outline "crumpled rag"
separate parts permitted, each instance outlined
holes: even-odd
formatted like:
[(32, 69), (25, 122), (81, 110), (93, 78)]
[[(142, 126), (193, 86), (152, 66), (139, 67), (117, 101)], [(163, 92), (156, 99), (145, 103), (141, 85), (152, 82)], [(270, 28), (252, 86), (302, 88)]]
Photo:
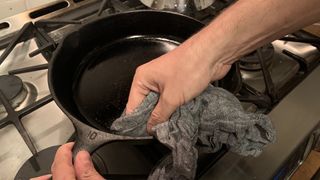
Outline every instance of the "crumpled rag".
[[(194, 179), (196, 170), (198, 154), (199, 151), (209, 153), (213, 153), (217, 151), (225, 144), (231, 151), (244, 156), (258, 156), (262, 151), (265, 145), (275, 141), (275, 131), (269, 118), (265, 114), (249, 113), (244, 111), (239, 101), (234, 95), (223, 89), (210, 85), (205, 91), (191, 101), (179, 107), (172, 115), (169, 120), (153, 127), (154, 135), (161, 143), (171, 149), (171, 154), (162, 160), (156, 168), (151, 173), (148, 179)], [(124, 114), (113, 122), (111, 128), (116, 134), (136, 137), (143, 136), (148, 136), (146, 129), (146, 125), (152, 111), (157, 103), (159, 97), (158, 93), (150, 92), (139, 106), (131, 113), (127, 115)]]

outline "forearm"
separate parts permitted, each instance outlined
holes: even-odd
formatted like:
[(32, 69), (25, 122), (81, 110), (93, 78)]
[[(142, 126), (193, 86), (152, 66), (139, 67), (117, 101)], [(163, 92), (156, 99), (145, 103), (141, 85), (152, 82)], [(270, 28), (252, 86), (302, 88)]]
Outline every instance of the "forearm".
[(223, 78), (229, 70), (232, 63), (240, 57), (271, 41), (314, 22), (320, 20), (320, 0), (240, 0), (225, 11), (209, 25), (183, 43), (177, 48), (139, 67), (134, 77), (128, 101), (126, 113), (132, 112), (143, 100), (150, 91), (160, 92), (160, 96), (156, 106), (152, 113), (147, 126), (149, 133), (154, 125), (161, 123), (169, 119), (171, 114), (176, 110), (176, 108), (198, 96), (211, 82)]
[(242, 56), (265, 44), (294, 31), (316, 22), (320, 20), (320, 0), (308, 0), (304, 1), (298, 0), (240, 0), (226, 10), (220, 15), (210, 24), (186, 42), (186, 46), (190, 46), (191, 50), (198, 55), (199, 59), (209, 61), (211, 65), (218, 63), (227, 64), (231, 64)]

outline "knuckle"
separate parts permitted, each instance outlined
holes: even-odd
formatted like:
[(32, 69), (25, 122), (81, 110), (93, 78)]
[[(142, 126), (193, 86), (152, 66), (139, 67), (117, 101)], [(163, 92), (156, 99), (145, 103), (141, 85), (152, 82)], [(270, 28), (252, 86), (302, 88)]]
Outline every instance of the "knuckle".
[(141, 82), (144, 78), (144, 71), (142, 67), (140, 65), (136, 70), (133, 80), (133, 83), (137, 85), (139, 85), (143, 82)]
[(90, 168), (91, 169), (88, 169), (84, 170), (81, 174), (80, 173), (78, 177), (80, 177), (77, 179), (84, 180), (91, 180), (102, 179), (98, 177), (100, 177), (94, 170)]
[(153, 125), (163, 122), (163, 119), (160, 113), (161, 112), (155, 111), (154, 110), (151, 114), (151, 121), (149, 122), (152, 126)]
[(92, 175), (90, 171), (88, 170), (85, 171), (81, 174), (79, 179), (83, 180), (87, 180), (92, 179)]
[(138, 75), (142, 74), (144, 71), (144, 67), (145, 66), (141, 65), (137, 67), (135, 71), (135, 74)]
[(179, 101), (174, 98), (166, 96), (163, 96), (161, 100), (162, 100), (163, 104), (167, 107), (165, 108), (175, 108), (179, 106), (180, 105)]
[(137, 85), (135, 86), (141, 89), (143, 89), (145, 85), (146, 84), (142, 81), (144, 80), (138, 79), (135, 81), (134, 80), (134, 84)]

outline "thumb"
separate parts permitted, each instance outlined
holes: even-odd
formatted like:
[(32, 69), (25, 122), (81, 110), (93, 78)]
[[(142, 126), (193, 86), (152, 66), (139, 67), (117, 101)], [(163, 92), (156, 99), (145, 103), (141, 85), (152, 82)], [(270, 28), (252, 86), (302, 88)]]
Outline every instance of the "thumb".
[(76, 176), (78, 180), (102, 180), (104, 179), (95, 169), (89, 153), (86, 151), (80, 151), (76, 156), (74, 165), (75, 167)]
[(139, 78), (139, 75), (135, 75), (135, 76), (132, 83), (129, 95), (128, 100), (126, 107), (126, 114), (129, 114), (133, 112), (135, 108), (137, 108), (150, 91)]
[(172, 114), (179, 106), (179, 104), (166, 100), (163, 95), (161, 95), (158, 102), (156, 106), (152, 112), (147, 124), (147, 130), (149, 134), (153, 134), (152, 129), (155, 125), (162, 123), (168, 120)]

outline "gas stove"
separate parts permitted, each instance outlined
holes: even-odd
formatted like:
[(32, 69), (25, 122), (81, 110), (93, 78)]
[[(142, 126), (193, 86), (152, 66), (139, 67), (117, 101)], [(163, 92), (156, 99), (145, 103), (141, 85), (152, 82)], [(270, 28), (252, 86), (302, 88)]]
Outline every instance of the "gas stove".
[[(0, 171), (1, 179), (24, 179), (40, 175), (49, 172), (54, 153), (58, 145), (74, 140), (74, 126), (53, 101), (48, 88), (47, 77), (48, 62), (60, 40), (69, 32), (81, 24), (99, 16), (106, 16), (110, 14), (148, 8), (138, 1), (112, 0), (99, 1), (95, 0), (66, 0), (49, 4), (0, 20), (0, 45), (1, 51), (0, 68), (0, 143), (2, 147), (0, 153)], [(240, 59), (235, 66), (238, 79), (234, 93), (242, 103), (245, 110), (252, 112), (272, 113), (278, 110), (289, 95), (304, 84), (304, 78), (310, 79), (312, 74), (319, 71), (318, 65), (320, 58), (320, 38), (301, 30), (266, 45)], [(152, 168), (169, 150), (156, 142), (145, 145), (132, 145), (124, 143), (112, 143), (104, 146), (96, 151), (92, 156), (95, 164), (100, 173), (108, 178), (121, 179), (145, 179)], [(201, 154), (199, 157), (197, 178), (220, 177), (213, 168), (220, 169), (224, 161), (230, 157), (237, 158), (230, 154), (225, 147), (220, 151), (213, 154)], [(205, 23), (209, 22), (233, 1), (226, 0), (216, 0), (212, 5), (201, 11), (194, 11), (189, 15)], [(313, 121), (309, 128), (305, 129), (304, 135), (308, 138), (317, 127), (319, 120)], [(275, 165), (276, 169), (268, 175), (273, 178), (277, 173), (290, 158), (289, 157)], [(293, 172), (297, 165), (291, 166), (278, 177), (287, 177)], [(315, 107), (320, 107), (320, 99), (315, 96)], [(297, 151), (295, 147), (287, 151), (288, 156)], [(280, 120), (276, 122), (291, 124), (295, 122)], [(291, 146), (298, 147), (306, 141), (302, 141)], [(304, 145), (299, 155), (305, 153), (306, 145)], [(229, 77), (230, 84), (233, 84), (235, 77)], [(282, 129), (276, 127), (277, 131), (282, 135)], [(216, 86), (221, 86), (221, 82), (215, 82)], [(311, 143), (316, 143), (317, 135)], [(313, 91), (320, 90), (316, 86)]]

